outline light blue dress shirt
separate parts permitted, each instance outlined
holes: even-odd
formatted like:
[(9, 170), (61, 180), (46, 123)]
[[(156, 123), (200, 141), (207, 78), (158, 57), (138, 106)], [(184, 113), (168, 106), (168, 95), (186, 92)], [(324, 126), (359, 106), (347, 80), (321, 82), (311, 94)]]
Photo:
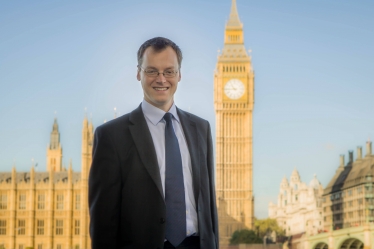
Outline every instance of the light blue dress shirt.
[[(197, 235), (198, 233), (198, 224), (195, 199), (193, 190), (192, 171), (191, 160), (187, 144), (182, 127), (177, 112), (174, 102), (169, 111), (173, 115), (172, 124), (179, 144), (182, 161), (185, 194), (186, 210), (186, 229), (187, 233), (186, 236)], [(166, 122), (163, 118), (166, 112), (148, 103), (147, 101), (143, 100), (142, 105), (142, 109), (153, 140), (158, 162), (164, 196), (165, 196), (165, 126)]]

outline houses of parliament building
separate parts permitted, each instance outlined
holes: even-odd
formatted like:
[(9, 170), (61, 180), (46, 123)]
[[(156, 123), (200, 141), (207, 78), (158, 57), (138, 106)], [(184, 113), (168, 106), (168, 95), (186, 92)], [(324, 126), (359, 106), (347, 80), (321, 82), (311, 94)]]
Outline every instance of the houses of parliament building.
[(42, 249), (84, 249), (91, 248), (88, 229), (89, 221), (87, 193), (88, 193), (88, 174), (92, 159), (93, 131), (93, 124), (85, 118), (83, 122), (82, 139), (82, 159), (81, 172), (73, 172), (71, 162), (67, 170), (62, 165), (62, 147), (60, 143), (60, 137), (57, 120), (55, 118), (50, 138), (50, 143), (47, 149), (47, 172), (38, 172), (32, 167), (30, 172), (17, 172), (14, 166), (11, 172), (0, 172), (0, 248), (25, 249), (29, 248)]

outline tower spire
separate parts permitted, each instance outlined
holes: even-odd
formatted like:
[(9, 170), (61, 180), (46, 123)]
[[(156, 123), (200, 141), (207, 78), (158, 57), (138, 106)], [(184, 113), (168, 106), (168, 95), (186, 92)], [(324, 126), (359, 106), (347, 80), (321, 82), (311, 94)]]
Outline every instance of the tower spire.
[(236, 29), (240, 28), (241, 29), (243, 25), (242, 24), (240, 21), (238, 13), (236, 4), (236, 0), (232, 0), (231, 12), (230, 13), (229, 20), (228, 20), (226, 28), (228, 29), (232, 28)]
[(51, 134), (50, 135), (50, 141), (49, 145), (47, 149), (47, 170), (50, 171), (52, 170), (61, 171), (62, 167), (62, 148), (60, 142), (60, 136), (59, 129), (57, 121), (57, 119), (55, 116)]

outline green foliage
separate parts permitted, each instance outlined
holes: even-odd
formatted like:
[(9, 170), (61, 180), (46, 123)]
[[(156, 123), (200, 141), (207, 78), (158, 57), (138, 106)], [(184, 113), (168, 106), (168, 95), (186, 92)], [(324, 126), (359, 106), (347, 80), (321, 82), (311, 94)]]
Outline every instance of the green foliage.
[(230, 244), (234, 245), (237, 244), (259, 244), (263, 243), (262, 239), (258, 237), (254, 231), (252, 230), (244, 229), (242, 230), (238, 230), (234, 232), (230, 240)]
[(284, 229), (280, 227), (275, 219), (268, 218), (266, 219), (256, 219), (255, 222), (255, 226), (257, 233), (260, 238), (262, 238), (269, 232), (275, 231), (278, 237), (279, 236), (285, 236)]

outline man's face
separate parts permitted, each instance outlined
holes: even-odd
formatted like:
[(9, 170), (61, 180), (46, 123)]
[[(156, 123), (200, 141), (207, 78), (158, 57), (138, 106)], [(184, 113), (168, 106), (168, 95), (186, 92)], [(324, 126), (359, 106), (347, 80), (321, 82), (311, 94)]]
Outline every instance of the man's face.
[[(137, 79), (141, 82), (143, 90), (145, 100), (152, 105), (161, 109), (167, 112), (173, 104), (173, 99), (175, 91), (176, 93), (178, 83), (181, 79), (181, 75), (179, 70), (179, 66), (176, 53), (170, 46), (160, 52), (155, 52), (152, 47), (148, 47), (143, 54), (143, 58), (142, 65), (138, 65), (142, 68), (147, 71), (151, 70), (155, 70), (161, 73), (154, 77), (147, 76), (145, 72), (139, 69), (137, 75)], [(169, 78), (165, 78), (162, 72), (165, 72), (167, 70), (173, 70), (179, 72), (173, 77)]]

